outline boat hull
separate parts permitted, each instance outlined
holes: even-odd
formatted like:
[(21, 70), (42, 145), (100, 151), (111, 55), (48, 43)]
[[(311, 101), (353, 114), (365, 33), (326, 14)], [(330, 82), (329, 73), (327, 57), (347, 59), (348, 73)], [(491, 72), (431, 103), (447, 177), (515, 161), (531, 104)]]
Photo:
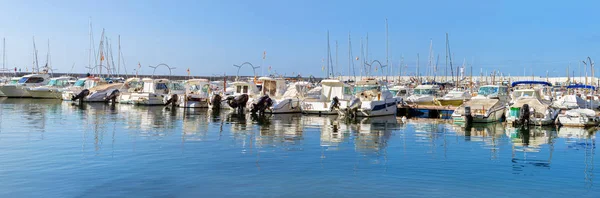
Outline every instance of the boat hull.
[[(493, 110), (486, 115), (483, 115), (479, 114), (473, 115), (473, 123), (486, 123), (501, 122), (503, 118), (504, 112), (504, 108), (500, 108)], [(452, 118), (454, 122), (466, 122), (466, 119), (464, 115), (454, 114), (453, 113)]]
[(62, 93), (60, 92), (56, 89), (47, 89), (43, 90), (28, 90), (28, 91), (32, 97), (32, 98), (49, 99), (62, 99)]
[(596, 126), (599, 120), (593, 117), (581, 116), (575, 116), (559, 115), (558, 117), (558, 121), (562, 126), (573, 127), (585, 127)]
[(5, 96), (11, 98), (23, 98), (32, 97), (30, 93), (26, 90), (25, 90), (23, 86), (13, 85), (6, 85), (4, 86), (0, 86), (0, 92), (4, 93)]
[(266, 112), (268, 113), (277, 114), (296, 113), (301, 113), (302, 111), (300, 103), (300, 100), (296, 98), (292, 98), (294, 99), (285, 99), (277, 101), (276, 102), (270, 109), (271, 110)]
[(464, 102), (464, 100), (462, 99), (458, 99), (454, 100), (450, 99), (446, 100), (440, 99), (438, 100), (441, 106), (455, 106), (457, 107), (463, 104)]
[[(336, 115), (339, 113), (336, 111), (331, 111), (329, 106), (331, 102), (319, 101), (312, 101), (310, 102), (302, 102), (301, 111), (301, 112), (305, 114), (324, 115)], [(340, 100), (340, 107), (344, 107), (347, 106), (348, 102), (344, 100)]]
[(390, 98), (392, 99), (387, 99), (384, 101), (377, 101), (363, 102), (356, 115), (358, 117), (374, 117), (381, 116), (396, 115), (397, 113), (397, 106), (399, 101), (395, 98)]

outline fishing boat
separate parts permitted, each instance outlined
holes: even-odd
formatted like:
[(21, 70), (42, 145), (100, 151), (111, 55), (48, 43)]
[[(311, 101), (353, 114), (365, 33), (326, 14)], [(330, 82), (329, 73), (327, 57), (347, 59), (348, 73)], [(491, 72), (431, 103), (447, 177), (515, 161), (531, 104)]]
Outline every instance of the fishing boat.
[(479, 88), (478, 95), (456, 108), (452, 115), (453, 122), (484, 123), (502, 121), (504, 117), (505, 109), (510, 100), (509, 97), (508, 87), (503, 85), (484, 85)]
[(341, 106), (334, 101), (332, 106), (337, 106), (338, 114), (345, 117), (349, 116), (352, 117), (370, 117), (390, 115), (396, 115), (397, 110), (397, 106), (400, 100), (394, 97), (388, 89), (383, 81), (377, 80), (372, 78), (368, 78), (357, 82), (354, 87), (355, 97), (345, 106)]
[(354, 98), (353, 93), (352, 86), (349, 85), (339, 80), (335, 79), (325, 79), (320, 82), (320, 86), (313, 89), (309, 91), (301, 102), (302, 112), (306, 114), (331, 115), (335, 115), (339, 113), (331, 108), (331, 105), (333, 98), (337, 98), (340, 106), (347, 106), (348, 102), (353, 98)]
[(184, 97), (179, 97), (179, 106), (183, 108), (207, 108), (208, 106), (209, 97), (211, 92), (211, 88), (210, 81), (206, 79), (191, 79), (184, 82), (185, 92)]
[[(540, 126), (554, 124), (555, 120), (561, 110), (553, 107), (551, 101), (544, 98), (542, 94), (545, 86), (549, 87), (553, 84), (542, 81), (518, 81), (511, 84), (514, 89), (512, 95), (512, 99), (505, 116), (508, 124), (521, 124), (536, 125)], [(534, 85), (539, 85), (543, 87), (534, 87)]]
[(471, 95), (469, 91), (465, 89), (461, 88), (454, 88), (442, 97), (436, 99), (439, 103), (439, 105), (444, 106), (453, 106), (457, 107), (461, 105), (466, 101), (470, 100), (471, 99)]
[(68, 76), (62, 76), (55, 78), (51, 78), (48, 84), (42, 86), (36, 87), (30, 87), (26, 88), (26, 89), (33, 98), (50, 99), (61, 99), (62, 97), (62, 89), (71, 86), (75, 82), (76, 78)]
[(7, 97), (12, 98), (33, 97), (25, 88), (31, 87), (35, 87), (44, 85), (48, 83), (51, 77), (47, 74), (30, 74), (24, 76), (20, 78), (16, 84), (7, 84), (0, 86), (0, 91)]
[(413, 90), (413, 94), (407, 98), (406, 97), (406, 102), (409, 104), (427, 105), (431, 105), (435, 104), (435, 100), (438, 95), (439, 95), (440, 87), (438, 84), (431, 83), (433, 84), (429, 84), (419, 85)]

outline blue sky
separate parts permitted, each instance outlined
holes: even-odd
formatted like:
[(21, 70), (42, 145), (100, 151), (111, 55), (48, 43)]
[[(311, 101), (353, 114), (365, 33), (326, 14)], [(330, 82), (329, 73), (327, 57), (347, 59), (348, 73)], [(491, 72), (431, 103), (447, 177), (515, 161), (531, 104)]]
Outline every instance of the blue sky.
[[(445, 57), (445, 33), (448, 32), (455, 65), (462, 65), (464, 60), (473, 65), (475, 72), (498, 69), (513, 75), (522, 75), (524, 67), (527, 74), (545, 75), (547, 69), (551, 75), (564, 75), (568, 64), (578, 74), (578, 64), (588, 56), (597, 57), (600, 36), (595, 13), (600, 3), (592, 1), (572, 3), (549, 1), (344, 1), (260, 1), (108, 1), (99, 2), (87, 1), (4, 1), (0, 7), (0, 37), (6, 37), (8, 67), (31, 67), (32, 57), (32, 37), (35, 36), (41, 65), (45, 62), (47, 40), (50, 39), (52, 63), (60, 72), (68, 72), (75, 63), (74, 72), (86, 72), (85, 67), (88, 63), (88, 19), (92, 17), (95, 47), (97, 47), (102, 27), (111, 41), (116, 60), (117, 48), (117, 36), (121, 34), (121, 44), (127, 69), (130, 73), (141, 62), (143, 74), (152, 72), (147, 66), (165, 63), (177, 68), (173, 73), (185, 75), (188, 67), (193, 75), (236, 74), (236, 69), (232, 65), (248, 61), (261, 66), (263, 50), (267, 52), (264, 69), (271, 66), (273, 72), (290, 75), (295, 74), (324, 76), (321, 67), (326, 56), (326, 32), (330, 32), (331, 52), (335, 59), (335, 40), (339, 42), (339, 63), (336, 72), (347, 73), (348, 61), (348, 33), (351, 32), (354, 57), (360, 55), (360, 38), (369, 34), (369, 58), (385, 61), (385, 18), (389, 24), (390, 59), (397, 65), (403, 55), (407, 65), (406, 71), (413, 74), (418, 53), (420, 54), (421, 72), (425, 71), (430, 41), (433, 41), (435, 56), (440, 55), (440, 65), (443, 69)], [(251, 69), (243, 68), (241, 75), (252, 75)], [(164, 69), (156, 73), (167, 73)], [(355, 61), (357, 72), (359, 62)]]

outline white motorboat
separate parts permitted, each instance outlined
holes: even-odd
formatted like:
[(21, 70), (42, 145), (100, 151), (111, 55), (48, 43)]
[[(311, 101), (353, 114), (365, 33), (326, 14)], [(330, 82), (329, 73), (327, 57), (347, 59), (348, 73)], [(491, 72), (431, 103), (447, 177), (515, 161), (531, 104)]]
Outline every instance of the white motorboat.
[(470, 100), (471, 98), (471, 94), (468, 90), (461, 88), (454, 88), (442, 97), (436, 99), (439, 103), (439, 105), (444, 106), (456, 106), (456, 107), (461, 105), (466, 101)]
[(345, 107), (352, 98), (354, 98), (353, 93), (352, 86), (349, 85), (339, 80), (335, 79), (325, 79), (320, 82), (320, 87), (314, 88), (308, 92), (304, 98), (301, 103), (302, 112), (308, 114), (330, 115), (334, 115), (338, 114), (336, 110), (331, 109), (331, 105), (333, 98), (337, 98), (340, 107)]
[(509, 97), (508, 87), (503, 85), (487, 85), (479, 87), (478, 95), (456, 108), (452, 115), (453, 122), (462, 122), (485, 123), (502, 121), (504, 117), (505, 109), (510, 100)]
[(508, 124), (522, 124), (526, 122), (531, 125), (538, 125), (538, 126), (554, 124), (556, 118), (560, 111), (560, 110), (553, 107), (551, 101), (545, 99), (542, 95), (543, 87), (533, 87), (533, 85), (552, 86), (550, 83), (541, 81), (518, 81), (512, 83), (512, 87), (516, 89), (512, 92), (512, 101), (511, 101), (505, 116)]
[(415, 89), (414, 87), (413, 93), (411, 96), (407, 97), (405, 101), (409, 104), (426, 105), (431, 105), (435, 104), (435, 99), (439, 96), (440, 86), (436, 84), (426, 84), (422, 85), (418, 85)]
[(72, 85), (76, 80), (76, 78), (68, 76), (63, 76), (55, 78), (51, 78), (47, 85), (45, 85), (37, 87), (32, 87), (26, 88), (29, 93), (33, 98), (50, 99), (61, 99), (62, 97), (62, 89), (63, 89)]
[[(184, 89), (180, 83), (172, 82), (167, 79), (159, 79), (143, 78), (143, 91), (135, 93), (131, 93), (131, 99), (135, 105), (143, 105), (147, 106), (154, 105), (162, 105), (166, 104), (173, 94), (179, 94), (183, 95)], [(178, 101), (175, 102), (178, 103)]]
[(599, 120), (600, 120), (598, 116), (594, 110), (588, 109), (573, 109), (569, 110), (566, 110), (563, 114), (559, 114), (558, 117), (558, 123), (563, 126), (574, 127), (587, 127), (594, 126), (598, 125)]
[(354, 88), (355, 98), (350, 101), (347, 106), (339, 106), (338, 114), (342, 116), (361, 117), (370, 117), (390, 115), (396, 115), (397, 111), (397, 106), (400, 101), (397, 97), (396, 99), (387, 88), (384, 82), (371, 78), (363, 80), (357, 82)]
[[(254, 81), (235, 81), (229, 84), (233, 87), (229, 88), (226, 88), (226, 89), (225, 93), (229, 93), (231, 94), (226, 94), (221, 97), (223, 99), (221, 102), (220, 107), (226, 109), (235, 109), (231, 107), (230, 107), (226, 100), (224, 100), (226, 97), (231, 96), (235, 97), (239, 96), (243, 94), (247, 94), (248, 96), (248, 101), (246, 105), (245, 109), (248, 110), (251, 108), (252, 101), (256, 98), (259, 93), (259, 90)], [(212, 104), (210, 102), (209, 104), (209, 108), (212, 108)]]
[(133, 101), (131, 95), (133, 93), (137, 93), (142, 91), (143, 89), (143, 81), (139, 78), (135, 77), (133, 78), (129, 78), (123, 83), (123, 87), (119, 89), (121, 90), (125, 90), (126, 91), (120, 93), (119, 95), (119, 99), (117, 101), (122, 104), (133, 104)]
[(394, 96), (402, 101), (406, 100), (410, 95), (410, 89), (408, 88), (410, 87), (397, 85), (392, 87), (388, 89)]
[[(0, 83), (0, 86), (9, 85), (14, 85), (18, 84), (18, 82), (20, 79), (20, 77), (12, 77), (14, 78), (7, 79), (7, 81), (2, 83), (1, 85)], [(0, 91), (0, 97), (6, 97), (6, 95)]]
[(32, 97), (30, 93), (25, 88), (41, 86), (47, 84), (50, 79), (49, 74), (30, 74), (22, 77), (19, 80), (16, 84), (7, 84), (0, 86), (0, 91), (7, 97), (19, 98), (24, 97)]
[(183, 108), (208, 108), (208, 101), (210, 100), (211, 86), (209, 80), (205, 79), (189, 79), (184, 84), (185, 89), (185, 93), (183, 97), (179, 97), (179, 106)]
[[(258, 79), (262, 84), (262, 88), (261, 93), (263, 96), (267, 96), (273, 101), (273, 105), (269, 107), (267, 112), (275, 114), (290, 113), (301, 113), (302, 111), (301, 107), (302, 93), (308, 89), (309, 82), (297, 82), (293, 83), (288, 86), (284, 79), (280, 78), (262, 77)], [(253, 99), (255, 104), (260, 101), (260, 97)]]

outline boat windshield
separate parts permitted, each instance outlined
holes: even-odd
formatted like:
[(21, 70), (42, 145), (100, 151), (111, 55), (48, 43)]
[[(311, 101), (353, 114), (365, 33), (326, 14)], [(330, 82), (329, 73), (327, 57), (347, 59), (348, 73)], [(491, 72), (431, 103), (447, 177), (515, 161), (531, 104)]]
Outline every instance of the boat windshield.
[(12, 80), (8, 83), (11, 84), (17, 84), (18, 82), (18, 80)]
[(83, 87), (85, 84), (85, 80), (77, 80), (74, 85), (76, 87)]
[(370, 90), (380, 90), (380, 87), (378, 86), (358, 86), (354, 87), (354, 93), (359, 93)]
[(514, 94), (517, 96), (523, 96), (525, 97), (530, 96), (534, 96), (535, 92), (533, 91), (519, 91)]
[(51, 86), (56, 86), (57, 84), (57, 80), (55, 79), (51, 79), (53, 80), (49, 80), (51, 81), (46, 85)]
[(28, 78), (25, 77), (23, 78), (22, 78), (17, 82), (21, 84), (25, 83), (28, 79)]
[(498, 94), (498, 87), (481, 87), (478, 92), (478, 95), (486, 96), (494, 94)]
[(431, 89), (414, 89), (414, 94), (417, 95), (433, 95), (435, 94), (435, 90)]
[(169, 83), (169, 88), (172, 90), (185, 90), (185, 88), (183, 84), (181, 83), (171, 83), (170, 85)]

